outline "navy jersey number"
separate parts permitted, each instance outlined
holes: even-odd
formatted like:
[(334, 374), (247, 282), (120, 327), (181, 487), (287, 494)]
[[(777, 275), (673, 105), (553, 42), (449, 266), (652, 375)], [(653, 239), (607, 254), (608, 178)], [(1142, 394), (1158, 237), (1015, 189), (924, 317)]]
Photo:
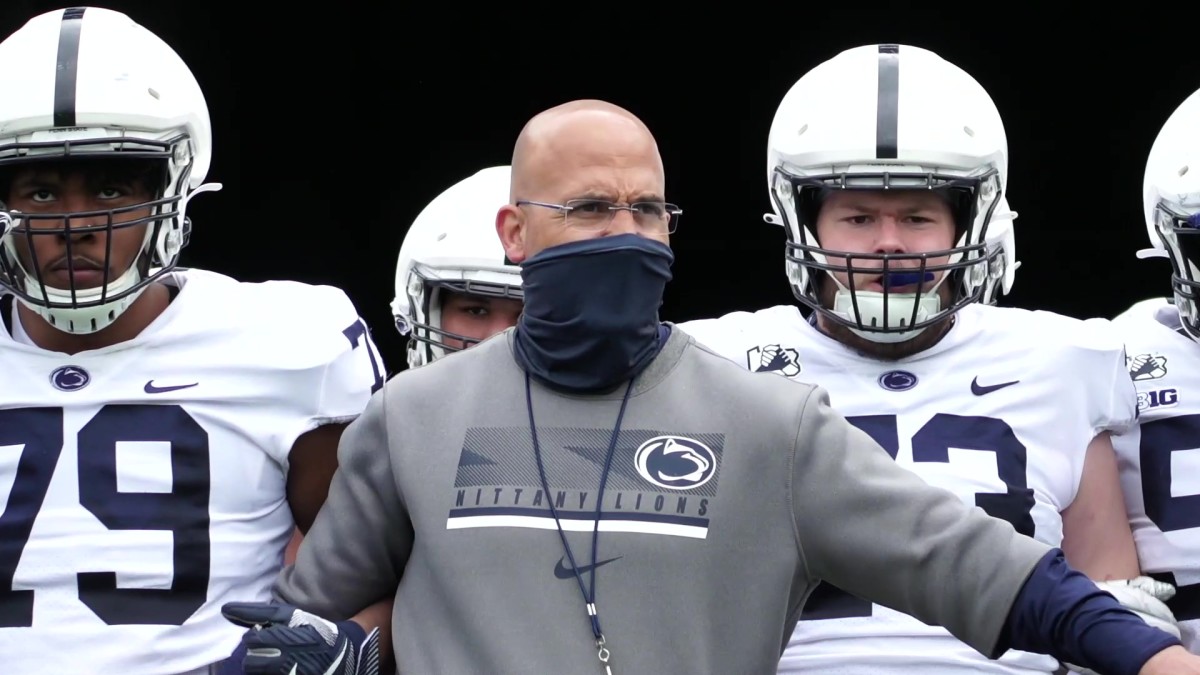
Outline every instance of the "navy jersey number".
[[(914, 462), (949, 462), (949, 448), (961, 448), (993, 452), (996, 456), (998, 476), (1007, 487), (1003, 493), (976, 493), (975, 504), (992, 516), (1010, 522), (1019, 533), (1032, 537), (1034, 533), (1033, 508), (1036, 500), (1027, 483), (1027, 452), (1008, 424), (997, 418), (938, 414), (933, 417), (913, 435), (911, 443)], [(814, 589), (802, 611), (800, 621), (872, 616), (872, 603), (821, 581)], [(895, 415), (850, 416), (847, 420), (868, 434), (895, 459), (899, 451), (898, 423)]]
[(352, 350), (364, 345), (373, 372), (374, 380), (371, 390), (372, 395), (384, 386), (384, 370), (381, 365), (381, 359), (377, 356), (373, 342), (370, 338), (369, 331), (364, 321), (361, 318), (343, 330), (343, 334), (350, 343)]
[[(85, 572), (77, 574), (80, 600), (108, 625), (133, 624), (180, 625), (205, 603), (210, 575), (209, 507), (210, 483), (208, 433), (181, 407), (176, 405), (106, 405), (81, 429), (77, 435), (79, 503), (111, 530), (161, 530), (173, 532), (174, 575), (170, 589), (118, 589), (116, 572)], [(0, 627), (32, 627), (34, 590), (13, 590), (13, 576), (44, 500), (64, 444), (64, 414), (61, 408), (0, 409), (0, 445), (23, 446), (9, 498), (0, 521)], [(118, 491), (116, 459), (117, 442), (168, 441), (171, 447), (172, 490), (165, 493), (135, 493)]]
[[(1171, 492), (1172, 478), (1172, 454), (1177, 451), (1196, 449), (1200, 444), (1200, 413), (1165, 418), (1142, 423), (1140, 450), (1142, 489), (1146, 516), (1164, 533), (1200, 527), (1200, 495), (1173, 496)], [(1178, 621), (1200, 619), (1200, 584), (1179, 587), (1176, 595), (1167, 603)], [(1153, 575), (1170, 583), (1176, 583), (1172, 575)]]

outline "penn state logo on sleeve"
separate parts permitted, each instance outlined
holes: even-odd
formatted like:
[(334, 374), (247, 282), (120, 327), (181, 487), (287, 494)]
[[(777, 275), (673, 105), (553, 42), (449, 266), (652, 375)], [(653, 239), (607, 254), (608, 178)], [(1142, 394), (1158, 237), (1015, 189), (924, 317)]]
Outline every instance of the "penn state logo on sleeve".
[(787, 377), (797, 376), (802, 370), (797, 349), (784, 347), (778, 344), (771, 344), (763, 346), (756, 346), (747, 351), (747, 368), (753, 372), (777, 372)]
[[(550, 493), (544, 492), (527, 428), (470, 428), (465, 436), (454, 484), (450, 491), (447, 530), (492, 527), (556, 529), (555, 514), (564, 531), (591, 532), (596, 519), (599, 482), (607, 454), (610, 429), (538, 428), (538, 440)], [(605, 485), (598, 529), (603, 532), (625, 532), (704, 539), (707, 535), (710, 513), (717, 497), (724, 435), (711, 433), (673, 433), (667, 430), (627, 429), (620, 432)]]

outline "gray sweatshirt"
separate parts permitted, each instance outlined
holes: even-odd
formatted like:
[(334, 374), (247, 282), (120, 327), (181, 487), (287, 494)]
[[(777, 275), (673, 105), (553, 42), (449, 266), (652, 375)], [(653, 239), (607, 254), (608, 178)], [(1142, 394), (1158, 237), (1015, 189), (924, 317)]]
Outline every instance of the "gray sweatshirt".
[[(637, 377), (620, 428), (603, 496), (595, 568), (580, 571), (586, 589), (596, 573), (594, 602), (615, 673), (773, 673), (808, 594), (820, 580), (940, 626), (984, 654), (993, 655), (1009, 610), (1027, 576), (1048, 548), (898, 466), (867, 436), (830, 408), (825, 390), (767, 373), (754, 374), (697, 344), (676, 328), (653, 363)], [(345, 432), (329, 497), (292, 566), (283, 572), (275, 588), (279, 599), (328, 618), (343, 619), (394, 593), (392, 642), (400, 673), (603, 673), (583, 595), (557, 530), (560, 524), (579, 568), (592, 566), (592, 532), (602, 472), (625, 387), (604, 396), (564, 395), (531, 381), (537, 441), (548, 492), (543, 489), (533, 445), (523, 372), (513, 360), (511, 329), (473, 348), (394, 376)]]

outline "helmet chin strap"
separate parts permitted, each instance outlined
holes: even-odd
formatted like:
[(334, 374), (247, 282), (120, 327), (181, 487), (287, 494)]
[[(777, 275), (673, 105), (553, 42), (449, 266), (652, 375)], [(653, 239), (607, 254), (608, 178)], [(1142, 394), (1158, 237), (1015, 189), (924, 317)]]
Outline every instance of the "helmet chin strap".
[[(829, 275), (838, 287), (831, 310), (836, 315), (851, 323), (889, 328), (900, 325), (899, 319), (910, 319), (915, 302), (917, 309), (915, 320), (919, 324), (940, 312), (941, 306), (938, 290), (945, 279), (945, 275), (928, 291), (922, 294), (908, 293), (901, 294), (870, 291), (851, 291), (831, 273)], [(848, 330), (872, 342), (889, 344), (907, 341), (922, 333), (926, 327), (903, 331), (864, 330), (851, 325)], [(910, 285), (922, 281), (920, 273), (915, 272), (895, 272), (884, 277), (885, 287)], [(926, 271), (924, 281), (932, 280), (933, 274)]]

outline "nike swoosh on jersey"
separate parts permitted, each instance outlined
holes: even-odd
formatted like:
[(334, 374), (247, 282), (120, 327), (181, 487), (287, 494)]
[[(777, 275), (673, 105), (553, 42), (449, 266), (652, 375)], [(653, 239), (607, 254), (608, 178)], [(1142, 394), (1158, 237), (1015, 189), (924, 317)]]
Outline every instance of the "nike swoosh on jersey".
[[(575, 574), (572, 569), (564, 565), (565, 560), (565, 556), (556, 563), (554, 571), (555, 577), (559, 579), (570, 579), (575, 578)], [(620, 556), (614, 558), (605, 560), (598, 562), (594, 565), (585, 565), (577, 568), (580, 574), (584, 573), (621, 558)]]
[(972, 393), (977, 396), (981, 396), (1012, 385), (1019, 383), (1019, 380), (1001, 383), (1000, 384), (984, 386), (979, 385), (976, 378), (972, 379), (971, 388)]
[(159, 386), (154, 385), (154, 381), (152, 380), (146, 383), (144, 387), (144, 392), (148, 394), (154, 394), (170, 392), (197, 386), (199, 382), (195, 383), (181, 385)]

